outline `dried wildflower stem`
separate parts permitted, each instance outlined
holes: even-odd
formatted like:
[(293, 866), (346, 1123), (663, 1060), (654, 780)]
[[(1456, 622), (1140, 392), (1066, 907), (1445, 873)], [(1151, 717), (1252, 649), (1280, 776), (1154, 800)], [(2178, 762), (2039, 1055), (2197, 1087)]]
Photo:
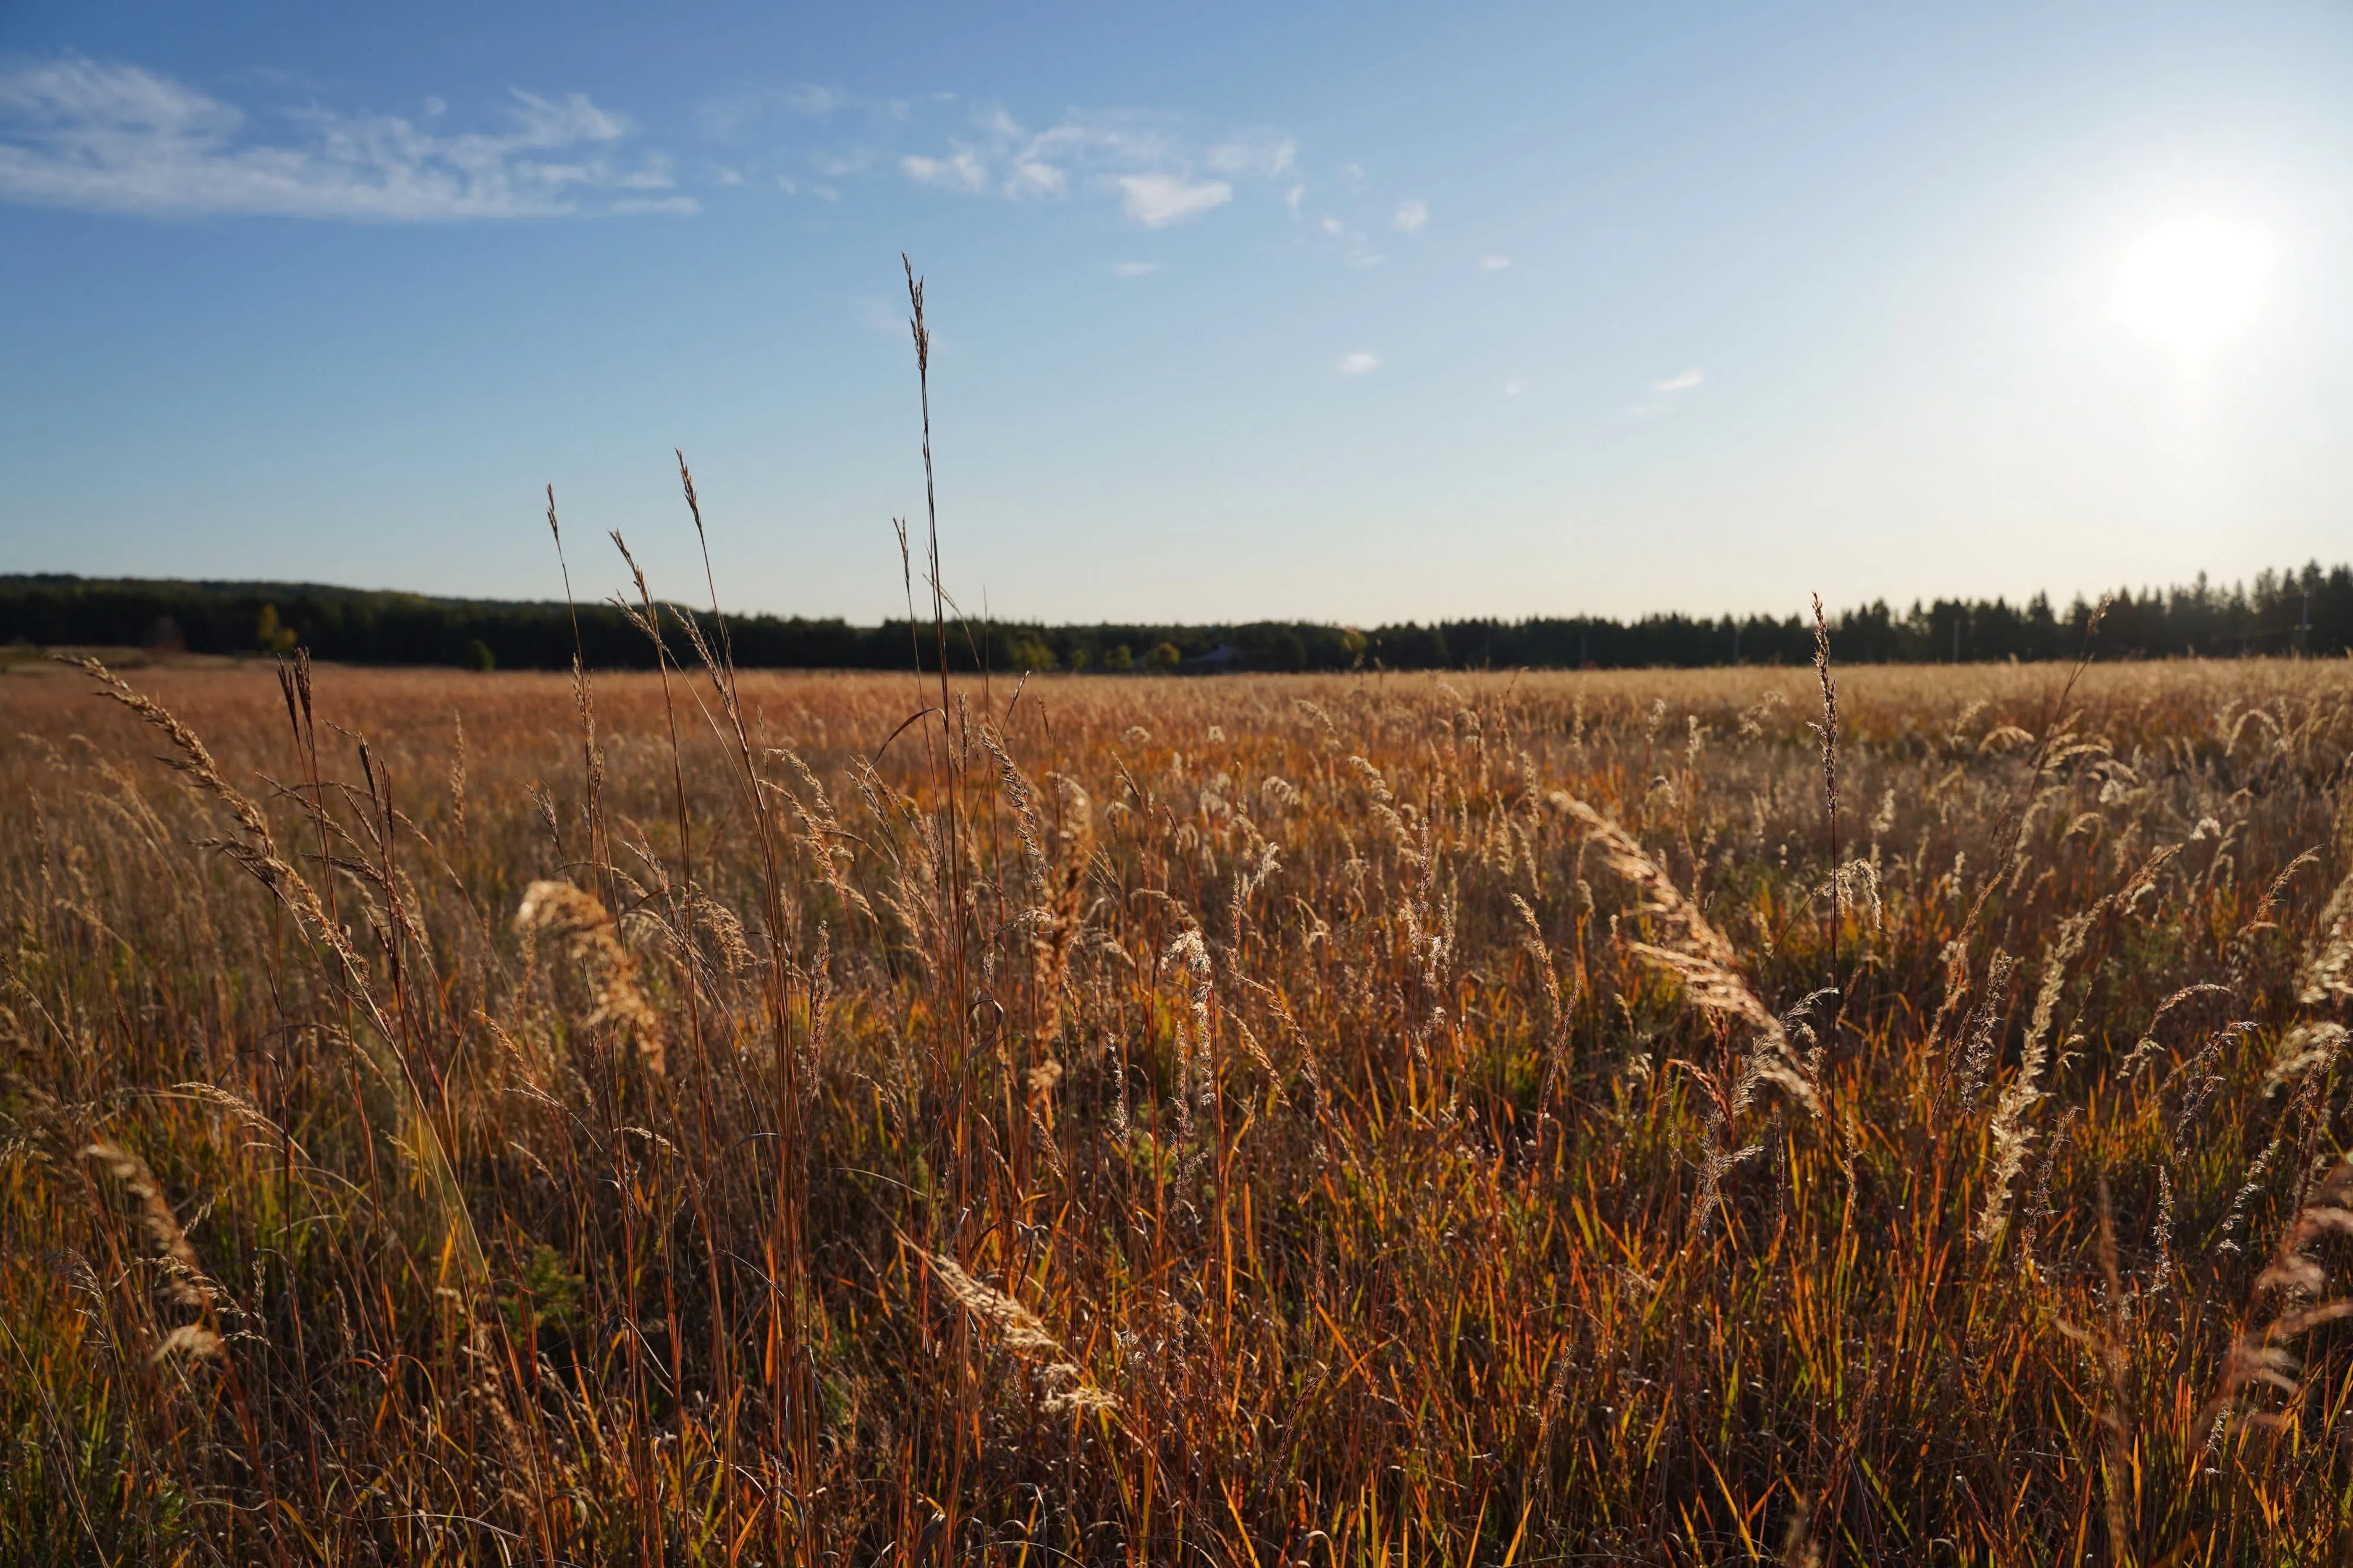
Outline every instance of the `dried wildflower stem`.
[(1814, 648), (1813, 662), (1821, 693), (1821, 718), (1819, 726), (1821, 773), (1825, 804), (1829, 865), (1831, 868), (1831, 911), (1824, 935), (1828, 971), (1832, 984), (1837, 980), (1838, 937), (1842, 922), (1842, 905), (1838, 844), (1838, 716), (1836, 689), (1831, 673), (1829, 636), (1821, 600), (1818, 593), (1812, 596)]
[(557, 553), (575, 644), (572, 667), (575, 703), (581, 731), (585, 824), (589, 836), (587, 853), (591, 875), (598, 879), (603, 901), (608, 906), (615, 902), (615, 889), (610, 878), (611, 856), (601, 802), (603, 765), (597, 742), (593, 678), (586, 661), (575, 599), (562, 543), (556, 503), (551, 481), (546, 487), (546, 519)]
[[(1655, 917), (1665, 931), (1663, 943), (1630, 942), (1630, 952), (1677, 976), (1689, 1000), (1719, 1026), (1720, 1057), (1712, 1069), (1692, 1068), (1711, 1099), (1707, 1139), (1691, 1215), (1694, 1234), (1702, 1232), (1720, 1202), (1721, 1179), (1742, 1162), (1761, 1152), (1761, 1146), (1725, 1147), (1721, 1140), (1732, 1138), (1757, 1082), (1772, 1083), (1817, 1118), (1823, 1112), (1818, 1088), (1790, 1049), (1786, 1025), (1762, 1003), (1737, 968), (1738, 955), (1728, 940), (1682, 894), (1667, 873), (1624, 829), (1584, 802), (1571, 798), (1567, 808), (1601, 847), (1608, 865), (1639, 889), (1642, 911)], [(1737, 1024), (1756, 1032), (1746, 1058), (1732, 1054), (1731, 1028)]]
[[(610, 535), (630, 571), (638, 593), (639, 608), (633, 615), (640, 631), (649, 638), (655, 652), (670, 751), (674, 818), (679, 837), (680, 877), (673, 882), (672, 920), (691, 948), (694, 928), (693, 894), (695, 880), (693, 843), (676, 710), (672, 699), (669, 651), (644, 574), (630, 553), (617, 529)], [(705, 1057), (700, 995), (691, 963), (680, 966), (690, 1031), (698, 1062)], [(689, 500), (693, 501), (689, 480)]]
[(1117, 1412), (1118, 1398), (1092, 1384), (1043, 1321), (1016, 1300), (974, 1279), (961, 1265), (946, 1254), (924, 1253), (923, 1258), (949, 1298), (973, 1318), (995, 1329), (1004, 1347), (1029, 1361), (1047, 1363), (1038, 1374), (1049, 1391), (1043, 1405), (1050, 1413)]
[[(927, 522), (927, 579), (932, 596), (941, 740), (937, 759), (939, 871), (944, 909), (941, 932), (949, 949), (941, 968), (953, 987), (941, 1011), (946, 1050), (934, 1054), (934, 1081), (952, 1085), (950, 1131), (956, 1202), (967, 1208), (976, 1194), (979, 1148), (972, 1137), (971, 1032), (972, 992), (967, 966), (968, 913), (960, 795), (963, 786), (960, 747), (950, 716), (958, 710), (950, 689), (945, 624), (947, 603), (941, 563), (928, 390), (929, 336), (923, 280), (913, 273), (911, 258), (902, 252), (902, 259), (911, 308), (910, 329), (917, 363)], [(977, 1394), (967, 1356), (956, 1355), (958, 1428), (977, 1428)], [(953, 1532), (957, 1523), (967, 1447), (960, 1441), (955, 1445), (946, 1507), (946, 1528)]]
[[(949, 682), (945, 593), (941, 564), (928, 391), (929, 332), (925, 315), (923, 280), (913, 274), (911, 259), (902, 253), (911, 308), (910, 328), (918, 370), (922, 457), (924, 469), (927, 525), (927, 580), (931, 591), (941, 740), (939, 767), (941, 867), (947, 919), (944, 933), (949, 945), (947, 968), (955, 987), (944, 1018), (952, 1045), (959, 1108), (955, 1123), (963, 1125), (963, 1065), (970, 1051), (969, 1029), (965, 860), (961, 848), (959, 749), (950, 716), (956, 710)], [(970, 1184), (969, 1149), (959, 1149), (959, 1186)]]
[[(717, 658), (688, 617), (682, 623), (717, 692), (734, 742), (733, 756), (742, 769), (761, 850), (768, 913), (771, 997), (782, 998), (782, 969), (776, 933), (781, 930), (781, 885), (772, 826), (759, 775), (756, 752), (744, 720), (730, 626), (721, 606), (696, 487), (681, 448), (674, 448), (681, 486), (704, 567), (718, 643)], [(805, 1257), (806, 1165), (799, 1133), (802, 1095), (797, 1082), (786, 1076), (781, 1098), (789, 1105), (790, 1147), (779, 1153), (771, 1248), (787, 1260), (797, 1279)], [(720, 1266), (723, 1248), (710, 1205), (699, 1182), (691, 1188), (698, 1226), (704, 1235), (706, 1283), (714, 1303), (728, 1299)], [(712, 1156), (714, 1116), (707, 1042), (697, 1032), (699, 1071), (695, 1080), (698, 1155), (707, 1168)], [(712, 1313), (712, 1364), (720, 1370), (721, 1398), (731, 1409), (739, 1394), (733, 1363), (725, 1351), (723, 1316)], [(803, 1499), (814, 1496), (810, 1432), (796, 1423), (794, 1458), (796, 1485)], [(711, 907), (727, 918), (718, 930), (733, 967), (748, 968), (751, 961), (739, 921), (713, 900)], [(800, 1333), (796, 1305), (789, 1321), (780, 1324), (780, 1340), (797, 1348)], [(809, 1508), (799, 1542), (805, 1555), (813, 1551), (817, 1524)], [(797, 1376), (791, 1394), (797, 1410), (810, 1403), (806, 1381)], [(772, 1025), (780, 1057), (786, 1034), (781, 1008), (772, 1008)], [(728, 1463), (736, 1463), (736, 1427), (732, 1418), (724, 1428)]]

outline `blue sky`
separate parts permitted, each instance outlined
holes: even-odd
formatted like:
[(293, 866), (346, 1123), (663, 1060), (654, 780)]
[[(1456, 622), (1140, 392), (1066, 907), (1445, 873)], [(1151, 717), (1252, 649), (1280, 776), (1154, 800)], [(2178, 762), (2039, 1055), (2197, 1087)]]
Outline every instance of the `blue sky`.
[[(1805, 603), (2163, 583), (2353, 552), (2353, 10), (2343, 6), (1132, 6), (107, 5), (16, 0), (0, 8), (1, 570), (314, 580), (521, 598), (559, 593), (538, 491), (554, 481), (583, 585), (616, 578), (603, 531), (622, 528), (664, 592), (700, 584), (669, 451), (686, 448), (732, 606), (877, 619), (902, 602), (891, 524), (923, 500), (898, 252), (929, 276), (944, 555), (951, 590), (1004, 617), (1180, 619), (1798, 610)], [(2122, 305), (2136, 256), (2203, 224), (2244, 251), (2227, 330), (2188, 335)]]

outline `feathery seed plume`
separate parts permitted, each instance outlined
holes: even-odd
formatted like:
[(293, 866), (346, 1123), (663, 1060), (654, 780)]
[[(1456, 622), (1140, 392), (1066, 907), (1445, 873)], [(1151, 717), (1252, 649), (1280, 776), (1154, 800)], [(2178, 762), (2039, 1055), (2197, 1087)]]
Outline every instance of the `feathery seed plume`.
[(529, 884), (513, 921), (516, 931), (529, 938), (545, 932), (559, 938), (590, 986), (598, 1005), (586, 1022), (613, 1024), (632, 1038), (648, 1070), (659, 1078), (665, 1072), (666, 1048), (659, 1017), (637, 984), (638, 962), (620, 943), (610, 914), (595, 897), (567, 881), (544, 879)]

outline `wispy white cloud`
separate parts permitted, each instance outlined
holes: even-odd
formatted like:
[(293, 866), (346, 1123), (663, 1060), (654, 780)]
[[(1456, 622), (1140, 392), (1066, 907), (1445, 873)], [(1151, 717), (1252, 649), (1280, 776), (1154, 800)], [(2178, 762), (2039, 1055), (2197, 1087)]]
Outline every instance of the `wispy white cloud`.
[[(1254, 186), (1279, 196), (1297, 223), (1306, 192), (1296, 139), (1278, 130), (1258, 127), (1206, 139), (1189, 132), (1180, 116), (1144, 110), (1071, 111), (1036, 131), (1003, 104), (949, 92), (930, 93), (916, 100), (867, 99), (829, 87), (807, 86), (786, 89), (765, 89), (714, 97), (698, 110), (704, 133), (731, 146), (725, 165), (787, 191), (807, 189), (794, 174), (805, 167), (835, 181), (884, 168), (925, 189), (1033, 203), (1087, 200), (1114, 203), (1132, 222), (1152, 230), (1187, 222), (1233, 204)], [(1361, 266), (1374, 261), (1359, 231), (1350, 230), (1345, 259)], [(752, 151), (765, 138), (784, 142), (764, 170)], [(1346, 177), (1361, 186), (1363, 171), (1350, 164)]]
[(1512, 257), (1491, 254), (1482, 257), (1479, 265), (1481, 270), (1492, 272), (1509, 268), (1512, 265)]
[(0, 201), (154, 216), (263, 216), (399, 222), (506, 218), (573, 213), (695, 210), (692, 198), (668, 193), (675, 184), (667, 160), (655, 153), (619, 160), (631, 124), (577, 93), (553, 100), (516, 90), (496, 131), (438, 134), (399, 116), (351, 116), (315, 107), (283, 112), (268, 121), (163, 74), (141, 68), (70, 57), (0, 69)]
[(1205, 161), (1213, 171), (1232, 176), (1273, 179), (1292, 174), (1295, 169), (1297, 148), (1293, 139), (1275, 132), (1257, 132), (1238, 136), (1210, 148)]
[(1222, 180), (1192, 181), (1175, 174), (1155, 174), (1120, 176), (1117, 181), (1125, 211), (1137, 221), (1151, 228), (1161, 228), (1207, 212), (1230, 202), (1234, 191), (1230, 184)]
[(1366, 234), (1362, 230), (1352, 226), (1339, 216), (1327, 213), (1317, 217), (1316, 227), (1322, 235), (1335, 243), (1333, 248), (1345, 265), (1360, 268), (1377, 267), (1382, 263), (1384, 257), (1371, 247)]
[(1392, 220), (1396, 227), (1408, 233), (1418, 232), (1427, 224), (1430, 209), (1425, 202), (1416, 199), (1409, 199), (1401, 203), (1396, 211)]
[(1160, 228), (1199, 216), (1235, 200), (1239, 181), (1271, 182), (1295, 174), (1296, 145), (1290, 138), (1267, 131), (1237, 135), (1197, 152), (1171, 116), (1133, 112), (1072, 114), (1034, 133), (1004, 108), (991, 104), (970, 113), (968, 138), (951, 141), (949, 154), (902, 156), (899, 166), (911, 180), (930, 186), (1034, 201), (1090, 194), (1116, 200), (1130, 218), (1147, 228)]
[(1099, 171), (1121, 169), (1189, 168), (1189, 161), (1166, 117), (1134, 113), (1072, 115), (1031, 137), (1008, 117), (999, 116), (991, 121), (1002, 146), (1017, 158), (1044, 157), (1081, 163)]
[(1164, 263), (1142, 261), (1122, 261), (1113, 264), (1111, 269), (1114, 276), (1124, 279), (1136, 278), (1150, 275), (1163, 269)]
[(1336, 363), (1335, 368), (1343, 375), (1354, 376), (1366, 374), (1381, 368), (1382, 359), (1375, 353), (1359, 351), (1344, 355)]
[(1025, 160), (1016, 163), (1005, 182), (1005, 194), (1017, 197), (1038, 197), (1059, 196), (1064, 194), (1068, 184), (1067, 174), (1059, 166), (1034, 160)]
[(911, 154), (901, 159), (901, 168), (907, 177), (919, 184), (977, 194), (989, 188), (989, 173), (978, 155), (969, 148), (959, 148), (945, 159)]
[(1504, 384), (1503, 389), (1504, 395), (1508, 397), (1520, 395), (1525, 387), (1524, 382), (1518, 378), (1510, 378)]
[(1639, 417), (1651, 417), (1665, 413), (1674, 406), (1683, 395), (1704, 384), (1705, 377), (1700, 369), (1694, 368), (1652, 384), (1650, 389), (1651, 396), (1630, 406), (1628, 413)]

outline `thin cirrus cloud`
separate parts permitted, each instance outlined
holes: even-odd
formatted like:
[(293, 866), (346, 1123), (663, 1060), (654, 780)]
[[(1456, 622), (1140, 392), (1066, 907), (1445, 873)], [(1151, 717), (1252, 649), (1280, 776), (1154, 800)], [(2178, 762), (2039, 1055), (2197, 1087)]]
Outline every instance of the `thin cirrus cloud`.
[[(353, 116), (309, 106), (262, 116), (142, 67), (69, 58), (0, 68), (0, 201), (159, 217), (259, 216), (385, 222), (441, 222), (598, 213), (696, 210), (694, 199), (677, 194), (668, 161), (656, 153), (622, 157), (632, 125), (577, 93), (553, 100), (517, 90), (496, 130), (447, 132), (400, 116)], [(426, 120), (438, 119), (438, 105), (427, 104)]]
[(1058, 166), (1032, 160), (1016, 163), (1007, 181), (1008, 195), (1019, 198), (1039, 198), (1061, 196), (1068, 188), (1068, 173)]
[(1018, 202), (1060, 199), (1084, 193), (1112, 198), (1133, 222), (1150, 229), (1168, 228), (1231, 204), (1244, 183), (1296, 184), (1297, 148), (1292, 138), (1271, 132), (1241, 132), (1200, 150), (1187, 142), (1172, 117), (1131, 112), (1071, 115), (1040, 132), (1029, 132), (1004, 109), (992, 107), (972, 115), (967, 135), (949, 140), (947, 153), (905, 153), (897, 162), (902, 174), (916, 184), (972, 195), (994, 195)]
[[(265, 216), (397, 223), (699, 210), (695, 198), (680, 191), (669, 157), (643, 146), (631, 121), (577, 93), (543, 97), (517, 89), (488, 124), (453, 130), (446, 104), (428, 99), (414, 115), (353, 113), (317, 104), (235, 102), (142, 66), (69, 56), (0, 67), (0, 201), (160, 217)], [(1270, 188), (1297, 214), (1303, 189), (1295, 141), (1277, 131), (1244, 131), (1205, 144), (1187, 139), (1175, 117), (1132, 112), (1071, 115), (1033, 134), (1000, 108), (980, 110), (943, 150), (906, 146), (921, 109), (905, 99), (867, 99), (819, 85), (714, 98), (697, 111), (702, 135), (729, 149), (696, 177), (712, 187), (840, 198), (839, 181), (886, 169), (923, 188), (1031, 204), (1088, 196), (1113, 203), (1134, 225), (1157, 231), (1232, 205), (1246, 187)], [(779, 114), (814, 138), (782, 168), (756, 146)], [(1396, 221), (1418, 227), (1426, 209), (1408, 202)]]
[(1429, 206), (1421, 200), (1408, 200), (1401, 203), (1395, 213), (1392, 221), (1397, 228), (1409, 233), (1419, 232), (1426, 224), (1429, 217)]
[(1651, 417), (1665, 413), (1685, 394), (1704, 384), (1705, 377), (1700, 369), (1694, 368), (1651, 384), (1651, 396), (1630, 406), (1628, 413), (1640, 417)]
[(1111, 270), (1115, 277), (1128, 279), (1148, 276), (1163, 269), (1164, 263), (1143, 261), (1123, 261), (1113, 264)]
[(1339, 257), (1343, 263), (1353, 268), (1372, 268), (1381, 264), (1383, 256), (1372, 248), (1366, 233), (1327, 212), (1318, 217), (1315, 228)]
[(1293, 174), (1296, 166), (1297, 145), (1291, 138), (1275, 132), (1261, 132), (1241, 134), (1211, 147), (1205, 159), (1212, 171), (1238, 177), (1252, 177), (1272, 180)]
[[(833, 89), (806, 86), (788, 92), (758, 89), (713, 99), (700, 110), (702, 129), (711, 140), (740, 146), (786, 120), (804, 128), (786, 139), (817, 141), (788, 155), (827, 179), (877, 168), (893, 168), (909, 184), (960, 196), (1032, 204), (1073, 200), (1107, 201), (1140, 227), (1155, 230), (1183, 224), (1234, 204), (1253, 188), (1269, 191), (1299, 222), (1306, 192), (1296, 139), (1274, 128), (1241, 129), (1210, 140), (1189, 134), (1180, 116), (1147, 110), (1072, 111), (1034, 132), (999, 104), (975, 105), (948, 93), (920, 100), (865, 99)], [(1358, 231), (1349, 230), (1352, 264), (1376, 263)], [(930, 120), (943, 105), (956, 117), (952, 127)], [(793, 173), (777, 179), (787, 192), (801, 188)]]
[(1125, 212), (1148, 228), (1161, 228), (1207, 212), (1231, 201), (1234, 187), (1224, 180), (1192, 181), (1177, 175), (1156, 174), (1120, 176), (1117, 181)]
[(1374, 353), (1360, 351), (1345, 354), (1336, 363), (1335, 368), (1341, 375), (1358, 376), (1369, 374), (1380, 368), (1383, 360)]
[(1508, 256), (1490, 254), (1482, 257), (1479, 263), (1480, 270), (1493, 272), (1507, 269), (1512, 266), (1512, 258)]
[(970, 149), (958, 149), (946, 158), (910, 155), (901, 159), (901, 168), (908, 178), (919, 184), (975, 194), (987, 190), (990, 183), (989, 170)]

